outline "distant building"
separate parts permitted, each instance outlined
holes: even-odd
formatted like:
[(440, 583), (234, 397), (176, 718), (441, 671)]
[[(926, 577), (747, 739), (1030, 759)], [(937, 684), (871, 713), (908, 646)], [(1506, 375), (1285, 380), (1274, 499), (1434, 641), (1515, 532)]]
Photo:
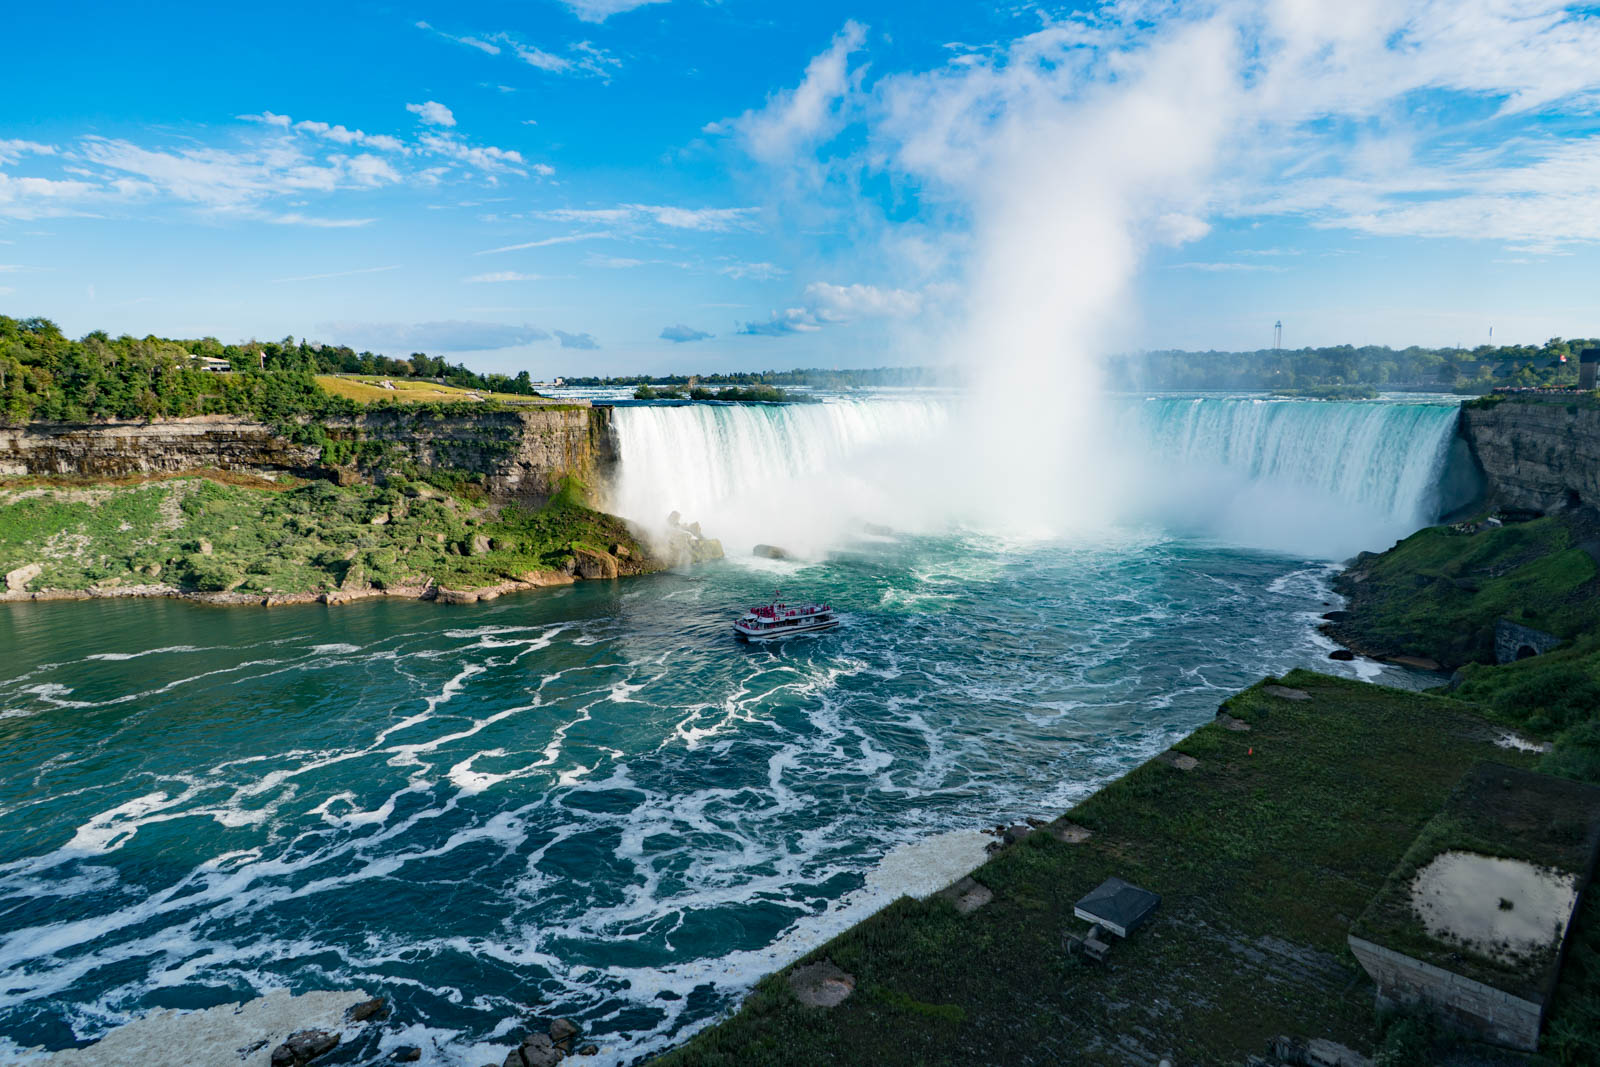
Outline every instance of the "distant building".
[(230, 373), (232, 369), (230, 361), (216, 357), (208, 356), (195, 356), (194, 361), (198, 369), (211, 373)]
[(1593, 390), (1600, 387), (1600, 361), (1600, 348), (1588, 348), (1580, 355), (1580, 367), (1579, 388), (1585, 390)]

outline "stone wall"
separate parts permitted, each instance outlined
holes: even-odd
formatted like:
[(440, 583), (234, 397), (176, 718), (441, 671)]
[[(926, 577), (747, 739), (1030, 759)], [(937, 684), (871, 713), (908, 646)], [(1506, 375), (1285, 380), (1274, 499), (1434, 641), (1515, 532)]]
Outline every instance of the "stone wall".
[(1378, 1005), (1386, 1007), (1425, 1003), (1454, 1028), (1512, 1048), (1536, 1051), (1544, 1006), (1352, 935), (1347, 939), (1354, 955), (1377, 985)]
[(1496, 662), (1502, 664), (1513, 662), (1526, 657), (1523, 650), (1531, 649), (1533, 655), (1540, 655), (1552, 650), (1561, 644), (1563, 639), (1556, 635), (1522, 625), (1507, 619), (1499, 619), (1495, 626), (1495, 646)]
[(348, 442), (375, 442), (382, 448), (366, 450), (363, 465), (325, 463), (320, 448), (296, 443), (263, 423), (230, 415), (155, 421), (81, 424), (36, 423), (0, 428), (0, 478), (35, 475), (104, 478), (210, 469), (342, 479), (371, 476), (404, 463), (480, 476), (494, 499), (536, 504), (548, 498), (569, 475), (597, 488), (609, 482), (617, 459), (607, 408), (565, 405), (445, 416), (388, 412), (325, 423), (329, 436)]
[(1490, 501), (1498, 506), (1547, 511), (1575, 502), (1600, 504), (1600, 405), (1585, 397), (1512, 398), (1483, 407), (1464, 406), (1459, 430), (1483, 471)]

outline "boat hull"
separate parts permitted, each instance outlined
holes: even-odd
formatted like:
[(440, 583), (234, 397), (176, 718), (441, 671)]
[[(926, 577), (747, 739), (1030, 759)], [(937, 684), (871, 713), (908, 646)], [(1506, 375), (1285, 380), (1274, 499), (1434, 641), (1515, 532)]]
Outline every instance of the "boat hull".
[(752, 642), (766, 642), (803, 634), (824, 631), (838, 626), (841, 620), (836, 617), (831, 619), (803, 622), (780, 628), (765, 629), (757, 631), (748, 629), (739, 623), (735, 623), (733, 628), (737, 637)]

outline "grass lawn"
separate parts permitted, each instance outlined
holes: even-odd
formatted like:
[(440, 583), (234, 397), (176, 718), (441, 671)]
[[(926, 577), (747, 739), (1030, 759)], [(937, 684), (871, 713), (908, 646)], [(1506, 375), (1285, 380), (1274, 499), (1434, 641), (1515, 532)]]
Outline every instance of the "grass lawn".
[[(1070, 845), (1037, 831), (974, 873), (995, 895), (992, 903), (965, 917), (943, 900), (901, 900), (800, 961), (830, 959), (858, 980), (853, 995), (836, 1009), (806, 1008), (793, 998), (781, 973), (764, 980), (735, 1015), (654, 1061), (662, 1067), (751, 1067), (786, 1064), (1153, 1064), (1164, 1054), (1184, 1064), (1240, 1064), (1278, 1034), (1329, 1038), (1370, 1054), (1377, 1039), (1372, 986), (1346, 947), (1346, 933), (1469, 766), (1484, 758), (1527, 767), (1532, 758), (1493, 745), (1498, 730), (1462, 702), (1294, 671), (1283, 682), (1310, 695), (1303, 702), (1269, 694), (1265, 682), (1234, 697), (1225, 706), (1249, 731), (1208, 724), (1175, 747), (1200, 761), (1190, 772), (1154, 760), (1083, 801), (1065, 817), (1094, 831), (1087, 844)], [(1072, 962), (1062, 951), (1062, 934), (1085, 926), (1071, 916), (1074, 902), (1111, 874), (1162, 894), (1163, 904), (1149, 925), (1115, 946), (1106, 965)]]
[[(560, 400), (516, 394), (470, 390), (425, 380), (368, 376), (318, 375), (315, 381), (326, 391), (337, 396), (365, 403), (377, 401), (409, 403), (459, 402), (477, 400), (519, 405), (571, 404), (571, 400)], [(380, 383), (390, 381), (395, 389), (384, 389)]]

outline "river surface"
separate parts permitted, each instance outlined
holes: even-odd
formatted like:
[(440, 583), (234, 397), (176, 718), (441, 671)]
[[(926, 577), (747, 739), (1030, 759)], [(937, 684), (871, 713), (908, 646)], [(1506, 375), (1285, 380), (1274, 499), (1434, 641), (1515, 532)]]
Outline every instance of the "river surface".
[[(1031, 815), (1050, 816), (1210, 718), (1227, 692), (1296, 666), (1371, 673), (1373, 664), (1331, 664), (1313, 622), (1329, 605), (1329, 560), (1142, 519), (1111, 524), (1087, 536), (1022, 539), (971, 530), (851, 533), (813, 562), (754, 560), (743, 550), (692, 571), (549, 590), (466, 607), (392, 601), (254, 611), (155, 601), (0, 604), (0, 1061), (33, 1047), (79, 1046), (154, 1008), (211, 1006), (268, 992), (361, 987), (393, 998), (392, 1044), (423, 1044), (432, 1062), (475, 1065), (500, 1056), (530, 1012), (572, 1016), (603, 1046), (596, 1064), (624, 1063), (671, 1042), (735, 1003), (754, 980), (881, 904), (952, 852), (972, 856), (971, 831)], [(767, 647), (732, 642), (729, 621), (780, 584), (793, 599), (823, 595), (847, 615), (842, 629)], [(1387, 480), (1318, 480), (1271, 450), (1296, 447), (1281, 433), (1209, 459), (1247, 482), (1283, 476), (1308, 493), (1401, 509)], [(726, 422), (774, 415), (738, 413), (676, 428), (682, 474), (713, 467), (729, 433), (775, 432)], [(1442, 463), (1441, 416), (1399, 411), (1390, 428), (1417, 465)], [(1223, 433), (1240, 413), (1154, 413), (1170, 447)], [(620, 429), (627, 449), (664, 425), (647, 409)], [(919, 434), (938, 421), (923, 410), (894, 412), (883, 424)], [(1329, 411), (1307, 407), (1314, 448), (1327, 444)], [(738, 491), (685, 483), (712, 510)]]

